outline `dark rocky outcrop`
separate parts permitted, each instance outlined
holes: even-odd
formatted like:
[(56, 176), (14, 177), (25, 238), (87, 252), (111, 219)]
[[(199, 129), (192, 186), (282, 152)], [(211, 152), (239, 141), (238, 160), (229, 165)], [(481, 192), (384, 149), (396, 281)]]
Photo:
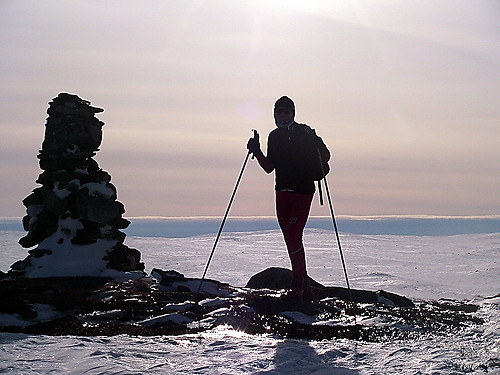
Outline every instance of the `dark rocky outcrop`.
[[(346, 300), (350, 300), (352, 295), (352, 302), (359, 303), (369, 303), (384, 302), (399, 307), (414, 307), (414, 303), (408, 298), (392, 293), (381, 290), (376, 292), (356, 289), (351, 289), (351, 294), (347, 288), (335, 287), (326, 287), (309, 277), (309, 280), (313, 289), (314, 295), (317, 299), (321, 299), (333, 296), (340, 299)], [(282, 290), (290, 287), (292, 279), (292, 272), (288, 269), (276, 267), (271, 267), (251, 277), (245, 287), (256, 289), (265, 289)]]
[[(212, 280), (204, 280), (201, 292), (196, 292), (202, 280), (185, 277), (178, 272), (155, 269), (150, 276), (121, 282), (112, 279), (88, 277), (48, 278), (7, 278), (0, 281), (0, 313), (4, 314), (0, 331), (53, 335), (171, 335), (200, 332), (211, 329), (219, 325), (227, 325), (250, 334), (274, 334), (283, 337), (311, 340), (339, 338), (367, 341), (380, 341), (409, 338), (428, 333), (447, 334), (475, 324), (482, 324), (481, 320), (474, 315), (479, 306), (453, 301), (414, 301), (413, 307), (399, 306), (384, 299), (378, 301), (366, 300), (354, 303), (326, 290), (324, 298), (306, 302), (290, 301), (279, 292), (268, 289), (247, 289), (237, 288)], [(284, 274), (282, 270), (272, 269), (264, 272), (272, 278)], [(6, 316), (12, 317), (10, 323)]]

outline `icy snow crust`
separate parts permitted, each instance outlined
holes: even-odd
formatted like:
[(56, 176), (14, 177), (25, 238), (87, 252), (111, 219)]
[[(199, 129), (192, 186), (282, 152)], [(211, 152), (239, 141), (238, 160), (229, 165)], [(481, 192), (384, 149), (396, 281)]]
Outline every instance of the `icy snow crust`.
[[(382, 289), (417, 299), (436, 299), (444, 298), (464, 300), (478, 304), (480, 308), (476, 315), (484, 320), (484, 324), (471, 326), (445, 335), (426, 334), (416, 339), (386, 341), (378, 343), (353, 341), (341, 339), (316, 342), (278, 338), (270, 335), (249, 335), (224, 326), (200, 334), (154, 337), (49, 337), (5, 333), (0, 335), (0, 373), (19, 374), (73, 373), (100, 374), (280, 374), (442, 374), (484, 373), (500, 374), (500, 316), (499, 277), (500, 233), (440, 237), (341, 235), (352, 288), (373, 290)], [(289, 267), (279, 231), (223, 234), (207, 277), (241, 287), (254, 274), (270, 266)], [(147, 268), (175, 269), (189, 277), (200, 277), (214, 240), (213, 235), (178, 239), (127, 237), (128, 244), (140, 249)], [(308, 266), (311, 276), (325, 285), (345, 286), (334, 237), (331, 231), (307, 230), (305, 237)], [(0, 241), (5, 257), (1, 266), (4, 270), (14, 261), (20, 258), (19, 248), (9, 247), (8, 243), (15, 243), (18, 232), (0, 232)], [(186, 305), (166, 307), (164, 316), (155, 318), (175, 322), (183, 317), (177, 312), (190, 307)], [(288, 314), (298, 320), (311, 318), (296, 312)], [(40, 305), (39, 310), (50, 316), (53, 312)], [(202, 303), (215, 304), (217, 298)], [(365, 325), (384, 323), (364, 321)], [(142, 325), (154, 324), (145, 320)], [(224, 312), (215, 310), (214, 315)]]

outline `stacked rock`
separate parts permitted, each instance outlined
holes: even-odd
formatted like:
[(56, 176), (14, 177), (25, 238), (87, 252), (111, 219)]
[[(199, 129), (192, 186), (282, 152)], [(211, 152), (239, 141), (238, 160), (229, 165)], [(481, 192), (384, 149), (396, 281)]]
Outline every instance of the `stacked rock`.
[(13, 272), (24, 273), (33, 266), (36, 259), (48, 257), (44, 265), (48, 262), (51, 254), (62, 249), (78, 249), (79, 256), (89, 257), (95, 256), (96, 251), (102, 252), (102, 258), (107, 268), (122, 271), (142, 271), (145, 265), (140, 262), (140, 252), (123, 244), (126, 235), (120, 230), (126, 228), (131, 223), (122, 217), (125, 210), (123, 204), (118, 201), (116, 189), (111, 182), (111, 177), (106, 171), (102, 170), (93, 158), (99, 149), (102, 139), (102, 127), (104, 123), (95, 117), (96, 113), (103, 112), (103, 109), (91, 106), (89, 101), (84, 100), (73, 94), (61, 93), (49, 104), (44, 140), (38, 156), (40, 168), (43, 170), (36, 182), (43, 185), (33, 190), (23, 201), (28, 213), (23, 219), (24, 229), (29, 233), (18, 242), (24, 247), (28, 248), (38, 245), (24, 261), (18, 262), (11, 267)]

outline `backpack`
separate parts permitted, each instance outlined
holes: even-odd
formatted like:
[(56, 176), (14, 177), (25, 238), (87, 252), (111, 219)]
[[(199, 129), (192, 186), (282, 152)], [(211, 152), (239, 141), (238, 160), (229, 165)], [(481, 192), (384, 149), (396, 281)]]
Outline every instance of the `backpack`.
[(315, 130), (306, 125), (304, 128), (306, 134), (307, 144), (305, 146), (308, 151), (307, 154), (308, 164), (308, 168), (310, 168), (310, 175), (314, 181), (320, 181), (329, 173), (330, 169), (329, 163), (321, 160), (321, 150), (326, 149), (326, 147), (320, 137), (316, 135)]

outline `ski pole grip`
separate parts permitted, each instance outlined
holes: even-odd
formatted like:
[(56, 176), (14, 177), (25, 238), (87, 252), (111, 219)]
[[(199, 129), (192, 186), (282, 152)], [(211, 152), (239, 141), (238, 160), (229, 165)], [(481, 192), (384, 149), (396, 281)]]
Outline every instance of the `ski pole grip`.
[[(259, 135), (256, 129), (252, 129), (252, 130), (254, 134), (253, 139), (257, 140), (258, 143), (259, 139)], [(252, 152), (252, 158), (253, 160), (255, 156)]]

